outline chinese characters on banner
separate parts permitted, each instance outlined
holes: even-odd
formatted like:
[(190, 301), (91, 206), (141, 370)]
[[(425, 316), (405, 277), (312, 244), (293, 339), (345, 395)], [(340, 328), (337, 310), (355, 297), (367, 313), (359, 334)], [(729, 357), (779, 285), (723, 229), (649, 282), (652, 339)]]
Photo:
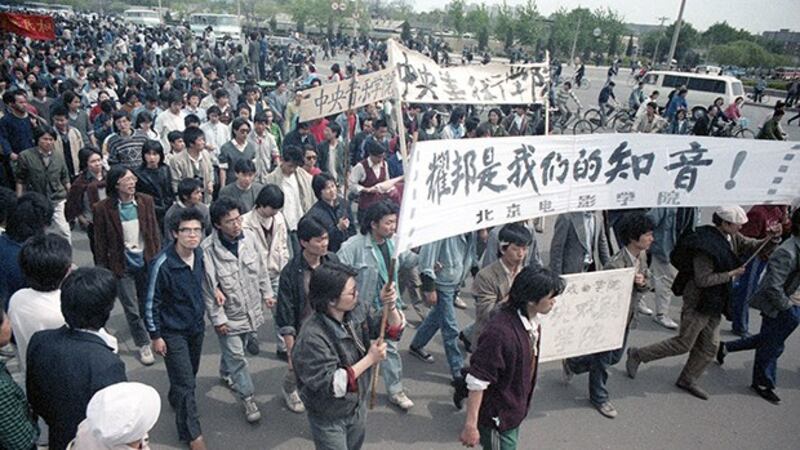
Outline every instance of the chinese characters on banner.
[(631, 300), (635, 268), (594, 272), (564, 276), (567, 283), (566, 291), (559, 296), (550, 314), (539, 316), (542, 330), (541, 334), (540, 363), (616, 349), (622, 347)]
[(394, 93), (393, 88), (394, 74), (392, 69), (387, 69), (364, 75), (360, 75), (353, 79), (349, 79), (334, 83), (329, 83), (304, 91), (304, 98), (301, 103), (299, 114), (301, 123), (307, 121), (340, 113), (349, 109), (360, 107), (390, 97)]
[(0, 13), (0, 30), (28, 37), (35, 40), (55, 40), (55, 28), (52, 16), (5, 12), (7, 13)]
[(393, 40), (388, 40), (389, 62), (394, 69), (400, 97), (403, 102), (414, 103), (479, 104), (521, 104), (544, 103), (549, 82), (548, 63), (537, 64), (515, 65), (493, 63), (484, 65), (473, 65), (449, 67), (441, 67), (433, 60), (415, 51), (410, 50)]
[(604, 134), (606, 135), (516, 137), (420, 142), (415, 145), (405, 183), (398, 230), (398, 252), (453, 235), (530, 218), (572, 211), (683, 206), (708, 207), (729, 204), (749, 205), (767, 203), (790, 204), (800, 190), (800, 144), (789, 142), (745, 140), (702, 137), (644, 134)]

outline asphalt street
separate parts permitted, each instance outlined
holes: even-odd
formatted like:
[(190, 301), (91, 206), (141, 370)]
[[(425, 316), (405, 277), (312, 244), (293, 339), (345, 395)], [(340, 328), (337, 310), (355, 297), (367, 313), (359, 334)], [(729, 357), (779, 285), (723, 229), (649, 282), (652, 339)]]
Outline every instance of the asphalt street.
[[(589, 405), (587, 375), (576, 376), (568, 387), (560, 382), (561, 365), (557, 362), (543, 363), (528, 417), (521, 426), (520, 449), (786, 449), (797, 448), (797, 427), (800, 420), (800, 333), (795, 333), (787, 342), (786, 350), (779, 363), (777, 393), (784, 400), (780, 406), (771, 405), (749, 390), (753, 352), (730, 354), (723, 368), (712, 362), (700, 383), (711, 395), (709, 402), (696, 399), (675, 387), (674, 383), (687, 357), (683, 355), (643, 365), (636, 380), (631, 380), (624, 374), (624, 361), (611, 369), (608, 386), (619, 416), (612, 420), (603, 417)], [(262, 352), (259, 356), (247, 357), (256, 388), (256, 399), (262, 413), (260, 424), (246, 424), (242, 406), (232, 393), (220, 383), (218, 372), (220, 354), (218, 342), (211, 326), (207, 328), (196, 393), (205, 438), (210, 449), (302, 449), (313, 448), (305, 415), (291, 413), (284, 405), (280, 389), (287, 364), (276, 358), (272, 322), (270, 317), (260, 331)], [(454, 408), (441, 338), (437, 335), (426, 348), (437, 358), (434, 364), (423, 363), (407, 354), (407, 349), (415, 330), (409, 326), (403, 335), (400, 346), (404, 364), (404, 383), (407, 394), (417, 405), (406, 414), (388, 404), (381, 380), (377, 407), (367, 417), (367, 449), (449, 449), (461, 447), (458, 441), (465, 415)], [(186, 448), (178, 440), (172, 411), (167, 401), (168, 381), (164, 362), (159, 356), (154, 366), (144, 367), (135, 358), (136, 352), (121, 309), (117, 304), (107, 328), (120, 339), (120, 353), (126, 365), (129, 379), (153, 385), (162, 395), (162, 410), (160, 420), (150, 434), (152, 449)], [(630, 335), (629, 344), (640, 347), (675, 335), (645, 318)], [(595, 88), (591, 91), (578, 91), (584, 105), (593, 104), (606, 73), (601, 69), (589, 69), (589, 75)], [(86, 236), (77, 231), (73, 238), (76, 262), (80, 265), (92, 265)], [(467, 311), (456, 310), (459, 324), (466, 327), (474, 313), (468, 289), (463, 296), (470, 307)], [(747, 106), (744, 113), (754, 122), (762, 122), (770, 110)], [(550, 231), (537, 235), (541, 247), (549, 247)], [(626, 99), (630, 88), (619, 82), (618, 99)], [(800, 140), (798, 127), (786, 127), (792, 140)], [(730, 324), (723, 323), (722, 339), (731, 340)], [(680, 302), (673, 302), (671, 317), (679, 319)], [(751, 331), (756, 331), (761, 324), (757, 314), (752, 315)], [(409, 309), (408, 318), (416, 320), (415, 314)]]

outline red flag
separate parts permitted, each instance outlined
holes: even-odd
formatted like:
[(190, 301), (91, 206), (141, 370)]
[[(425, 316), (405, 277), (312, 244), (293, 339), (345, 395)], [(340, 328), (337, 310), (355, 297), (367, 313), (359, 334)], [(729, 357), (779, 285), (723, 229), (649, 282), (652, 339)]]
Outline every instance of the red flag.
[(37, 40), (55, 40), (55, 28), (52, 16), (5, 12), (7, 13), (0, 13), (0, 29)]

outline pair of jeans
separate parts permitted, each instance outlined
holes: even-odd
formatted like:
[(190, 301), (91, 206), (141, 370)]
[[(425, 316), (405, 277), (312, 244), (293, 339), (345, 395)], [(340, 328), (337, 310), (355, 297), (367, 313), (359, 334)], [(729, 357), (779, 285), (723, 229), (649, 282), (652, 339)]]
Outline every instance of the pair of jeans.
[(175, 412), (175, 421), (179, 438), (182, 442), (191, 442), (202, 434), (199, 419), (199, 415), (195, 398), (196, 376), (198, 371), (204, 336), (204, 331), (194, 334), (162, 333), (162, 339), (166, 342), (167, 352), (164, 359), (170, 384), (168, 399)]
[(481, 447), (485, 450), (514, 450), (517, 448), (519, 435), (519, 427), (501, 432), (494, 428), (480, 427), (479, 425), (480, 443)]
[(245, 357), (245, 348), (249, 333), (242, 333), (238, 334), (218, 335), (220, 344), (221, 354), (220, 375), (223, 377), (230, 377), (233, 382), (234, 389), (242, 400), (243, 399), (250, 397), (254, 394), (254, 388), (252, 380), (248, 370), (248, 363)]
[[(283, 352), (287, 352), (285, 341), (283, 337), (279, 332), (280, 328), (277, 324), (275, 320), (275, 315), (277, 311), (277, 303), (275, 306), (269, 309), (272, 316), (273, 322), (273, 331), (276, 337), (277, 344), (277, 351)], [(279, 277), (275, 277), (275, 278), (271, 280), (271, 285), (274, 296), (273, 298), (277, 301), (277, 296), (279, 284)]]
[(782, 311), (774, 318), (763, 316), (760, 332), (755, 335), (735, 341), (725, 343), (726, 349), (731, 352), (756, 349), (755, 356), (752, 384), (770, 389), (774, 389), (776, 385), (777, 362), (784, 350), (785, 341), (800, 324), (800, 306), (795, 305), (786, 310)]
[(353, 415), (349, 417), (337, 419), (332, 419), (317, 417), (312, 414), (308, 414), (308, 418), (312, 436), (316, 449), (333, 450), (357, 450), (362, 447), (365, 439), (366, 431), (366, 413), (367, 415), (365, 401), (356, 408)]
[(594, 405), (599, 406), (609, 401), (609, 395), (606, 386), (608, 375), (608, 368), (618, 363), (622, 358), (624, 354), (629, 330), (626, 328), (622, 347), (614, 350), (596, 353), (567, 359), (566, 361), (567, 365), (572, 372), (578, 374), (589, 372), (589, 388), (590, 400)]
[(418, 328), (411, 344), (412, 348), (423, 349), (437, 332), (441, 330), (446, 356), (453, 378), (460, 378), (463, 365), (463, 357), (457, 343), (459, 331), (458, 324), (456, 320), (454, 307), (455, 291), (447, 291), (436, 289), (437, 302), (432, 308), (425, 319)]
[(387, 353), (386, 358), (381, 363), (381, 371), (388, 394), (392, 395), (403, 392), (402, 375), (402, 360), (398, 351), (398, 341), (387, 339), (384, 341), (387, 345)]
[(731, 298), (732, 314), (732, 328), (735, 334), (743, 334), (749, 332), (749, 300), (758, 287), (761, 275), (767, 265), (767, 262), (757, 257), (747, 264), (745, 273), (735, 281)]
[(150, 339), (145, 327), (143, 319), (144, 315), (143, 304), (146, 297), (148, 275), (146, 265), (141, 268), (127, 268), (123, 276), (118, 279), (118, 297), (122, 306), (129, 328), (135, 344), (139, 348), (150, 344)]

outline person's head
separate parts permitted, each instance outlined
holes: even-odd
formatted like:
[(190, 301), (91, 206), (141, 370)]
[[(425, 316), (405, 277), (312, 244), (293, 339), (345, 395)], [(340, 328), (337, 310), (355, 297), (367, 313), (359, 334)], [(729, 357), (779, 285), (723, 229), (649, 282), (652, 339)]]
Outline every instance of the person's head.
[(298, 167), (302, 167), (305, 163), (305, 153), (300, 147), (294, 146), (287, 146), (284, 150), (283, 159), (281, 163), (281, 171), (287, 176), (294, 174)]
[(117, 280), (115, 275), (107, 269), (98, 267), (83, 267), (72, 271), (64, 280), (61, 286), (61, 311), (67, 325), (73, 329), (87, 329), (96, 331), (104, 327), (114, 306), (117, 294)]
[(209, 107), (206, 112), (208, 120), (213, 123), (218, 123), (221, 115), (221, 111), (219, 107), (215, 105)]
[(777, 120), (780, 120), (785, 114), (785, 110), (781, 109), (775, 109), (773, 113), (773, 118)]
[(328, 253), (329, 236), (325, 227), (314, 218), (309, 216), (305, 216), (299, 221), (297, 229), (297, 236), (304, 253), (309, 256), (316, 257), (321, 257)]
[(488, 114), (488, 121), (493, 125), (498, 125), (500, 122), (502, 118), (502, 113), (500, 109), (498, 108), (491, 108)]
[(41, 150), (47, 153), (52, 152), (54, 147), (55, 141), (57, 138), (57, 134), (54, 129), (46, 125), (42, 125), (33, 129), (33, 135), (34, 141)]
[(26, 112), (27, 96), (24, 90), (13, 90), (7, 91), (3, 94), (3, 101), (6, 106), (18, 114), (23, 114)]
[(383, 143), (376, 139), (368, 139), (365, 145), (366, 150), (369, 157), (373, 163), (378, 163), (384, 160), (387, 150), (386, 146)]
[(180, 114), (180, 112), (183, 106), (183, 102), (182, 95), (177, 92), (173, 92), (167, 95), (168, 108), (171, 113), (176, 115)]
[(524, 116), (526, 115), (528, 110), (528, 106), (524, 104), (518, 104), (513, 107), (514, 111), (517, 116)]
[(304, 168), (309, 169), (313, 168), (317, 163), (318, 158), (318, 154), (315, 146), (311, 144), (304, 145), (304, 165), (303, 163)]
[(153, 121), (153, 117), (151, 113), (147, 111), (140, 111), (136, 117), (136, 121), (135, 125), (136, 129), (150, 129)]
[(728, 235), (734, 235), (738, 233), (741, 228), (748, 220), (746, 212), (739, 206), (734, 205), (732, 206), (722, 206), (717, 208), (712, 215), (712, 222), (719, 230)]
[(480, 119), (476, 116), (469, 116), (465, 121), (465, 129), (467, 137), (478, 137), (476, 134), (478, 128), (480, 124)]
[(79, 150), (78, 154), (79, 166), (79, 171), (87, 170), (95, 174), (99, 174), (102, 170), (102, 154), (97, 148), (90, 146), (86, 146)]
[(136, 183), (138, 180), (134, 172), (124, 166), (118, 165), (114, 165), (109, 172), (107, 176), (107, 184), (106, 188), (109, 196), (117, 198), (128, 197), (132, 197), (136, 191)]
[(572, 86), (572, 83), (569, 81), (567, 81), (563, 83), (563, 85), (566, 91), (567, 91), (571, 90)]
[(676, 110), (676, 120), (681, 121), (686, 119), (687, 117), (687, 111), (686, 109), (681, 107)]
[(456, 107), (452, 112), (449, 118), (448, 124), (455, 126), (460, 125), (464, 121), (466, 113), (465, 109), (462, 107)]
[(645, 251), (649, 249), (654, 240), (653, 231), (655, 225), (651, 219), (643, 213), (637, 212), (626, 213), (616, 227), (620, 238), (623, 244), (636, 251)]
[(143, 144), (142, 151), (142, 161), (143, 167), (156, 168), (164, 163), (164, 151), (160, 142), (155, 140), (148, 140)]
[(510, 223), (503, 226), (498, 233), (498, 258), (502, 259), (507, 266), (515, 267), (523, 263), (526, 257), (533, 238), (531, 232), (523, 224), (517, 223)]
[(340, 137), (342, 130), (340, 125), (335, 122), (330, 122), (324, 130), (323, 129), (324, 139), (329, 142), (330, 142)]
[(685, 87), (681, 87), (678, 92), (678, 95), (685, 98), (688, 93), (688, 89)]
[(646, 110), (647, 114), (651, 117), (655, 115), (658, 108), (658, 106), (656, 102), (650, 101), (652, 102), (648, 102), (646, 106)]
[(281, 189), (277, 185), (271, 184), (266, 184), (259, 192), (255, 201), (255, 210), (262, 218), (270, 218), (277, 214), (284, 206), (284, 195)]
[(46, 96), (47, 91), (46, 86), (41, 82), (37, 81), (32, 84), (31, 85), (31, 89), (35, 97), (42, 98)]
[(238, 238), (242, 233), (242, 218), (241, 213), (244, 209), (238, 201), (229, 197), (221, 197), (211, 205), (210, 214), (212, 223), (222, 236), (230, 240)]
[(226, 89), (221, 88), (214, 91), (214, 98), (219, 108), (223, 108), (227, 106), (230, 101), (229, 94)]
[(199, 127), (188, 127), (183, 132), (183, 141), (187, 149), (198, 152), (205, 148), (206, 144), (204, 133)]
[(252, 185), (256, 174), (256, 170), (255, 163), (251, 160), (246, 158), (237, 160), (234, 165), (234, 169), (237, 185), (240, 189), (245, 190), (249, 189)]
[(546, 314), (551, 311), (555, 303), (555, 298), (566, 289), (566, 281), (553, 271), (543, 268), (526, 267), (516, 276), (509, 292), (509, 297), (506, 307), (516, 310), (528, 318), (536, 314)]
[(258, 92), (259, 90), (257, 86), (252, 85), (245, 87), (244, 94), (247, 102), (252, 104), (256, 102), (258, 96)]
[(744, 103), (744, 98), (741, 96), (737, 96), (734, 102), (738, 107), (741, 107)]
[(203, 198), (203, 188), (202, 181), (197, 178), (183, 178), (178, 184), (177, 193), (179, 200), (188, 206), (197, 204), (201, 202)]
[(396, 231), (397, 222), (398, 208), (391, 200), (383, 200), (368, 207), (364, 215), (364, 220), (360, 228), (361, 234), (365, 235), (370, 234), (379, 239), (388, 239), (392, 237)]
[(374, 122), (372, 118), (366, 117), (368, 118), (364, 118), (361, 122), (361, 127), (363, 132), (368, 134), (373, 133), (374, 129)]
[(43, 194), (31, 191), (27, 192), (17, 199), (16, 204), (13, 209), (13, 213), (8, 216), (6, 222), (6, 234), (14, 241), (20, 243), (35, 235), (42, 233), (50, 225), (54, 211), (52, 204)]
[(238, 141), (242, 142), (246, 140), (247, 136), (250, 131), (250, 126), (249, 122), (246, 118), (242, 117), (238, 117), (232, 121), (231, 127), (232, 137)]
[(268, 120), (266, 112), (259, 112), (254, 116), (253, 123), (255, 133), (259, 135), (264, 135), (267, 129), (268, 124)]
[(723, 97), (717, 97), (714, 101), (714, 105), (721, 109), (724, 107), (725, 103), (725, 101)]
[(422, 114), (422, 118), (420, 122), (420, 128), (425, 129), (435, 128), (439, 126), (438, 119), (438, 113), (433, 109), (431, 109)]
[(130, 115), (126, 111), (122, 110), (118, 110), (113, 112), (112, 116), (113, 120), (114, 128), (117, 133), (125, 134), (126, 135), (131, 132), (131, 122)]
[(170, 226), (170, 231), (176, 243), (176, 245), (184, 249), (195, 249), (200, 243), (203, 237), (204, 227), (203, 223), (204, 219), (203, 215), (197, 208), (186, 208), (182, 210), (177, 219), (173, 220)]
[(379, 119), (373, 122), (374, 127), (374, 131), (373, 131), (375, 139), (379, 141), (384, 141), (388, 134), (388, 127), (387, 122), (383, 119)]
[(134, 449), (147, 448), (145, 444), (148, 432), (152, 429), (158, 420), (161, 409), (161, 402), (159, 394), (154, 388), (145, 384), (134, 382), (123, 382), (110, 385), (99, 390), (93, 395), (86, 408), (85, 426), (88, 431), (87, 435), (82, 436), (86, 441), (87, 447), (81, 448), (126, 448)]
[(195, 91), (190, 91), (187, 95), (187, 107), (193, 108), (191, 109), (197, 108), (200, 103), (201, 99), (201, 94), (199, 91), (193, 90)]
[(650, 95), (650, 99), (654, 101), (657, 100), (660, 95), (660, 92), (657, 90), (653, 90)]
[(357, 304), (357, 284), (355, 278), (358, 272), (351, 267), (341, 263), (329, 261), (320, 265), (312, 272), (309, 283), (309, 299), (310, 305), (317, 313), (326, 313), (332, 310), (345, 313), (353, 310)]
[(201, 121), (198, 115), (189, 113), (191, 114), (187, 114), (184, 118), (184, 128), (194, 127), (198, 127), (201, 125)]
[(19, 254), (19, 260), (20, 268), (30, 288), (42, 292), (49, 292), (57, 290), (72, 265), (72, 248), (69, 242), (63, 237), (52, 234), (39, 234), (26, 241)]
[(185, 149), (186, 143), (183, 132), (176, 130), (172, 130), (167, 135), (167, 139), (170, 145), (171, 153), (176, 154), (181, 152)]
[(66, 107), (59, 104), (53, 106), (51, 113), (51, 121), (53, 125), (58, 131), (62, 133), (66, 133), (69, 129), (69, 125), (68, 112)]
[(249, 107), (246, 103), (242, 103), (240, 104), (239, 104), (236, 111), (236, 115), (238, 118), (242, 118), (248, 120), (249, 122), (251, 111)]

